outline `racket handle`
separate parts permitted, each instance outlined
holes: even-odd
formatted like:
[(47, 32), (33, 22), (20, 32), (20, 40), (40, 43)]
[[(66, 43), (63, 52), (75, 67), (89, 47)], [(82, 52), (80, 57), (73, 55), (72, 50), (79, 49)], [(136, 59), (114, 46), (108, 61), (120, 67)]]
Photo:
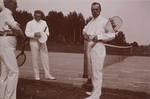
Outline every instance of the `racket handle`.
[(46, 32), (47, 26), (46, 26), (44, 30), (44, 32)]
[(91, 46), (92, 49), (96, 44), (98, 42), (94, 42)]
[(98, 42), (102, 42), (104, 41), (101, 40), (94, 42), (91, 46), (92, 49)]

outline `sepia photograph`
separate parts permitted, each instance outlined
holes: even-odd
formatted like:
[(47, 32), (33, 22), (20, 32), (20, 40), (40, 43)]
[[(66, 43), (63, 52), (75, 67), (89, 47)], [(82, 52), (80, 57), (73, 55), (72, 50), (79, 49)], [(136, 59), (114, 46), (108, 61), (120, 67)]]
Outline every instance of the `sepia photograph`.
[(150, 0), (0, 0), (0, 99), (150, 99), (150, 9)]

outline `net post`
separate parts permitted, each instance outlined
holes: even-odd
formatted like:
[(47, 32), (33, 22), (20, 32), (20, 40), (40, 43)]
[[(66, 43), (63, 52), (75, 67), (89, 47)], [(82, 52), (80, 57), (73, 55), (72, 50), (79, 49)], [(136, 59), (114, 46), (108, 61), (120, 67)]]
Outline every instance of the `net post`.
[(131, 49), (130, 56), (132, 56), (133, 50), (133, 46), (131, 44)]
[(87, 45), (85, 39), (84, 41), (84, 60), (83, 73), (83, 78), (88, 78), (88, 66), (87, 63), (88, 65), (88, 60), (87, 57), (88, 59), (87, 52)]

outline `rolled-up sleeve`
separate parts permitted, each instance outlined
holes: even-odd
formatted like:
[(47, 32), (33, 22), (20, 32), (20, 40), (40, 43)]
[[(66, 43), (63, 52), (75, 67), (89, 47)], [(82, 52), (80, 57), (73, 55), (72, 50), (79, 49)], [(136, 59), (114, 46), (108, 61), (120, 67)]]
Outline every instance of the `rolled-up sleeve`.
[(108, 33), (106, 34), (105, 32), (104, 34), (98, 35), (98, 40), (101, 40), (105, 42), (113, 40), (115, 37), (115, 33)]
[(14, 19), (12, 15), (10, 15), (12, 14), (8, 15), (4, 18), (8, 19), (6, 20), (6, 24), (11, 28), (14, 28), (17, 24), (17, 23)]

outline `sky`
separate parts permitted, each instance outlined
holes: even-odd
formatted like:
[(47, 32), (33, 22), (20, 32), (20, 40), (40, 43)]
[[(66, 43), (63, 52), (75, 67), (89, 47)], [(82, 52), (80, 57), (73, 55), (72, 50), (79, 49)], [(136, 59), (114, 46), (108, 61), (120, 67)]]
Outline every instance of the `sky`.
[(47, 15), (49, 11), (60, 11), (65, 15), (69, 14), (69, 12), (71, 12), (75, 11), (78, 13), (82, 13), (85, 19), (91, 16), (91, 4), (96, 1), (100, 3), (102, 8), (101, 15), (106, 18), (109, 18), (114, 16), (118, 16), (122, 18), (123, 22), (123, 24), (119, 31), (123, 31), (124, 35), (125, 34), (127, 44), (128, 43), (132, 43), (135, 41), (140, 45), (149, 45), (150, 43), (150, 0), (17, 0), (18, 4), (18, 10), (25, 10), (32, 13), (32, 15), (35, 10), (41, 10)]

